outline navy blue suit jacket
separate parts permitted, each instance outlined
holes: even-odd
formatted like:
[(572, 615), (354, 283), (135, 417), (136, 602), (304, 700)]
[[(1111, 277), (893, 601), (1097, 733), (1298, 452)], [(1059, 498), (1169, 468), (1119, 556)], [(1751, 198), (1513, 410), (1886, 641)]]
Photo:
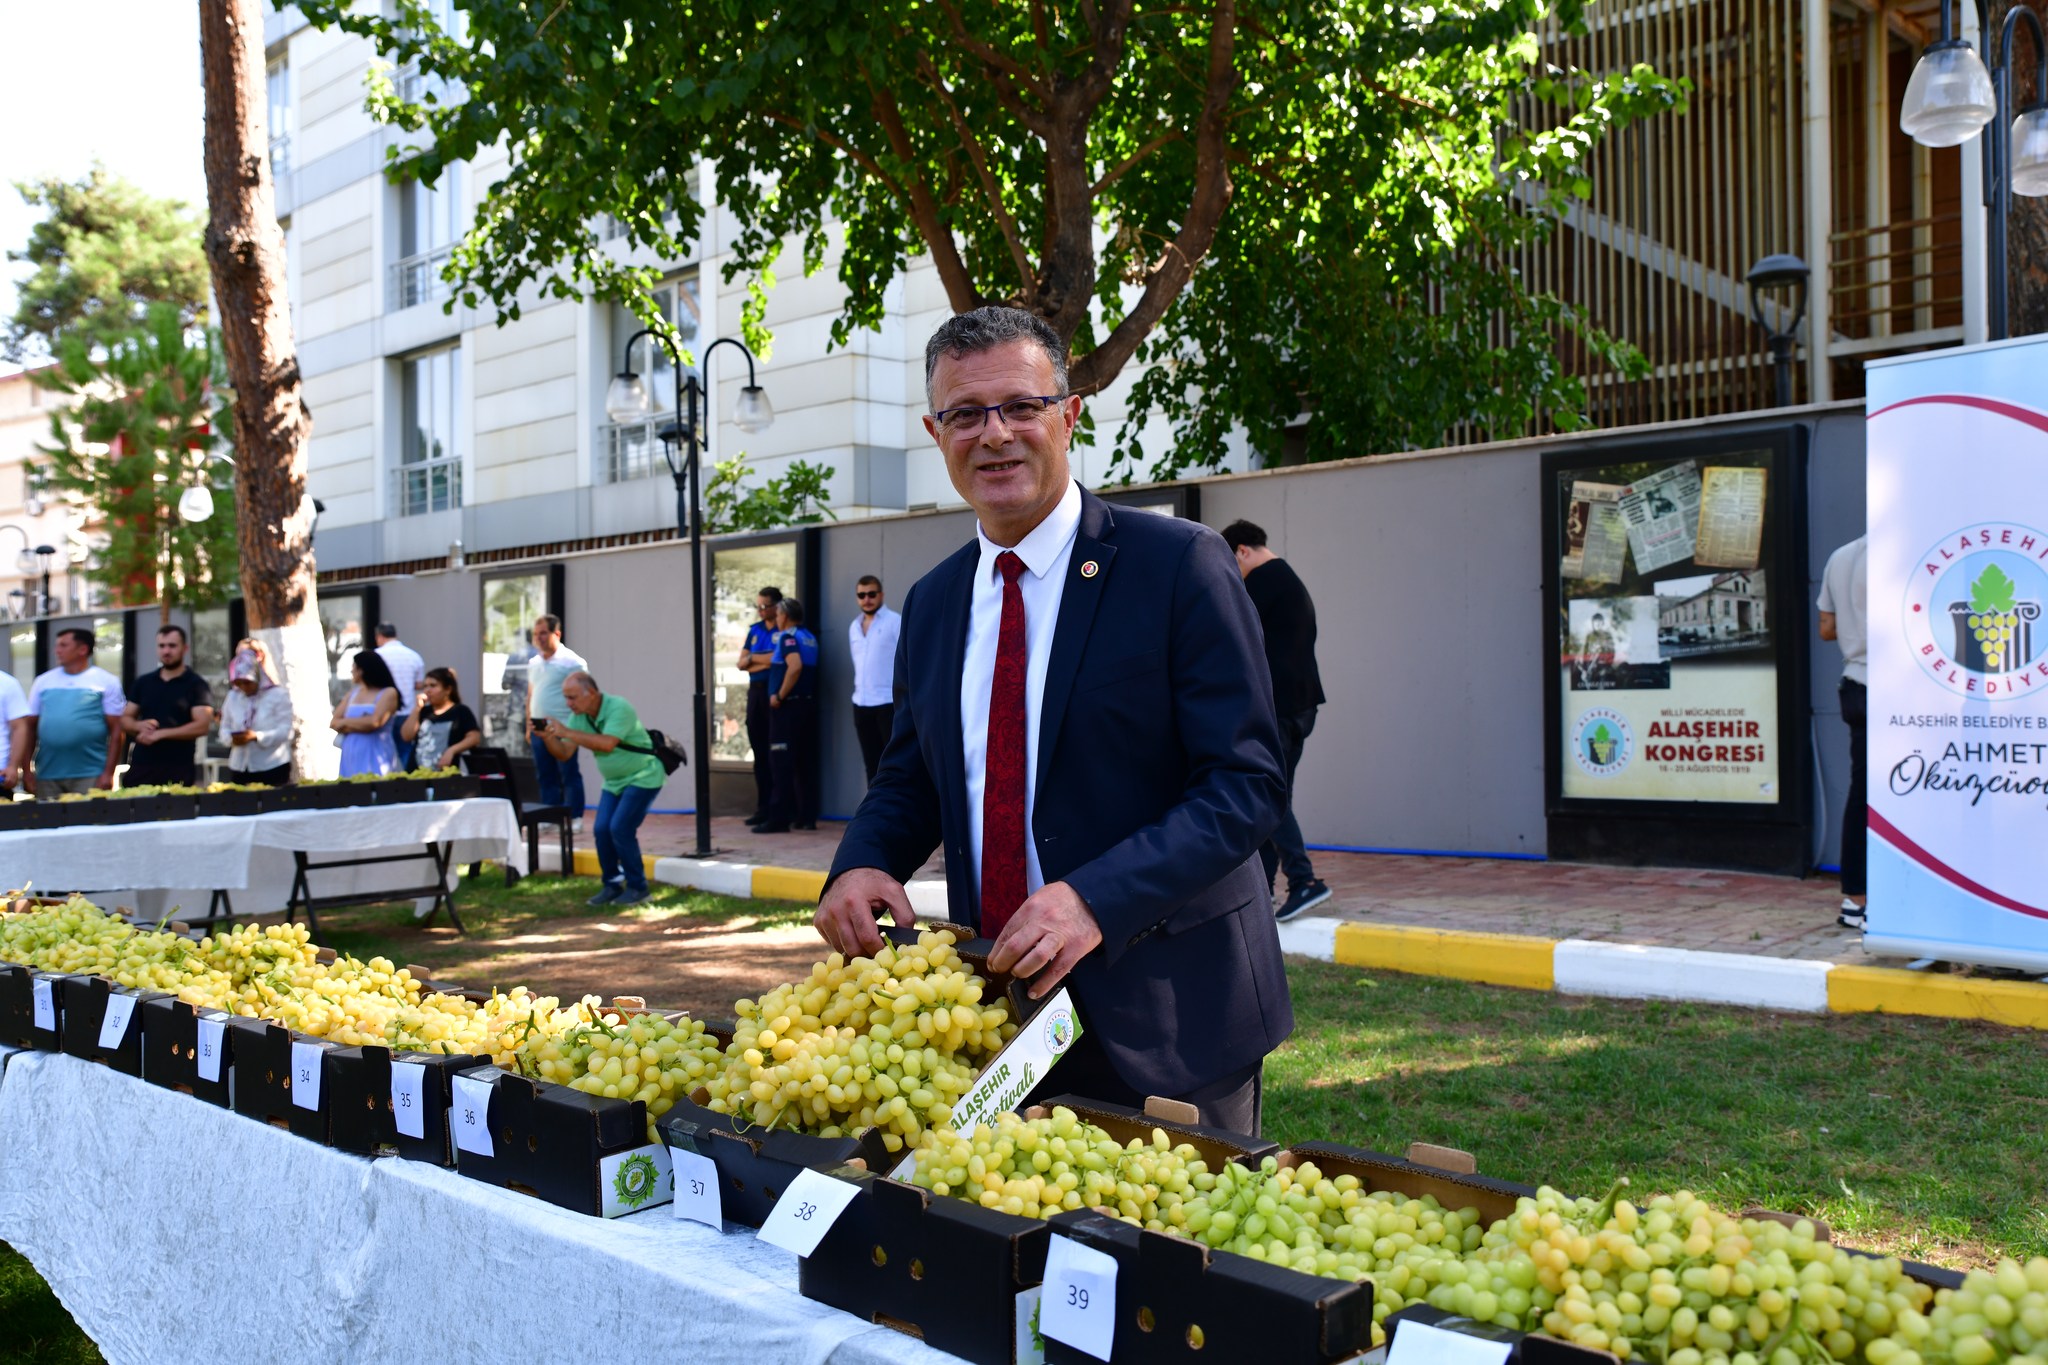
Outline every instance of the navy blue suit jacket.
[[(1177, 1096), (1249, 1068), (1292, 1032), (1293, 1019), (1269, 890), (1256, 852), (1282, 817), (1286, 789), (1260, 626), (1232, 555), (1216, 533), (1189, 521), (1136, 511), (1119, 513), (1086, 490), (1052, 643), (1040, 714), (1032, 835), (1045, 879), (1069, 884), (1093, 910), (1104, 939), (1069, 978), (1084, 1020), (1123, 1079), (1143, 1093)], [(904, 598), (895, 678), (896, 722), (877, 774), (840, 844), (831, 875), (869, 866), (904, 881), (943, 845), (952, 920), (977, 926), (979, 879), (971, 865), (960, 694), (978, 540), (927, 573)]]

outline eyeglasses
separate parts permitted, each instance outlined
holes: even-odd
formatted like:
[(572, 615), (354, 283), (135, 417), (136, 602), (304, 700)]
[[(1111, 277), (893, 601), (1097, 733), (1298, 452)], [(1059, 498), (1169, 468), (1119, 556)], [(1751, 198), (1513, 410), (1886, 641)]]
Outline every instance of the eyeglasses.
[(872, 590), (857, 590), (856, 594), (857, 598), (863, 600), (880, 597), (880, 592)]
[(1064, 401), (1061, 396), (1030, 396), (1009, 400), (995, 405), (955, 407), (932, 413), (932, 418), (948, 436), (962, 436), (981, 432), (990, 413), (999, 413), (1005, 428), (1014, 429), (1037, 421), (1054, 405)]

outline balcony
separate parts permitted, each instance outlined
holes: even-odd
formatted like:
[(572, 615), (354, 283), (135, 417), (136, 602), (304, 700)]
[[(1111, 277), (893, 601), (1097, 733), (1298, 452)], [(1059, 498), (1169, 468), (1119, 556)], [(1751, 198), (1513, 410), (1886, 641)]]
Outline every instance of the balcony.
[(272, 175), (274, 179), (289, 173), (292, 169), (291, 153), (292, 149), (292, 140), (289, 134), (281, 134), (271, 138), (269, 142), (269, 158)]
[(451, 244), (413, 255), (393, 264), (390, 271), (389, 308), (395, 311), (443, 298), (449, 291), (441, 272), (453, 254)]
[(461, 509), (462, 503), (462, 460), (458, 454), (434, 460), (400, 465), (393, 472), (391, 514), (396, 517), (408, 517)]
[(674, 423), (674, 415), (668, 412), (637, 423), (604, 425), (599, 427), (597, 481), (606, 484), (619, 483), (666, 474), (669, 470), (662, 452), (658, 428)]

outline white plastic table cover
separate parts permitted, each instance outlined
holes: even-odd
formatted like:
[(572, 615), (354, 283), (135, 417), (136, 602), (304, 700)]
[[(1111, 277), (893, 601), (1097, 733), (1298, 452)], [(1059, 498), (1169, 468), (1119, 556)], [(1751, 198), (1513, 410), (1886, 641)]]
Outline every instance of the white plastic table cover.
[(668, 1205), (610, 1221), (586, 1217), (419, 1162), (351, 1156), (79, 1058), (31, 1051), (6, 1057), (0, 1080), (0, 1237), (28, 1258), (110, 1362), (253, 1361), (599, 1361), (748, 1362), (752, 1365), (941, 1365), (959, 1358), (799, 1295), (796, 1258), (741, 1229), (725, 1234), (674, 1218)]
[[(424, 843), (452, 843), (451, 881), (459, 865), (488, 858), (524, 863), (524, 843), (509, 801), (497, 798), (470, 799), (130, 824), (0, 833), (0, 889), (27, 887), (56, 892), (85, 891), (110, 905), (128, 905), (151, 917), (176, 908), (194, 916), (205, 915), (214, 888), (230, 890), (238, 916), (274, 912), (285, 907), (294, 876), (294, 850), (322, 859), (420, 851)], [(427, 885), (430, 873), (425, 863), (398, 863), (311, 873), (315, 896)]]

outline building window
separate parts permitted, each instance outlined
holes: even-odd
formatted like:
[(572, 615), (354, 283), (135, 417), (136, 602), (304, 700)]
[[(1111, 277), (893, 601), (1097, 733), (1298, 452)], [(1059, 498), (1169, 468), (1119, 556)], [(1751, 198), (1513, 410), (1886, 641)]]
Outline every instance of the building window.
[(371, 646), (372, 635), (370, 625), (365, 619), (368, 613), (368, 605), (364, 592), (328, 592), (317, 594), (317, 606), (321, 620), (326, 650), (330, 704), (337, 704), (352, 691), (352, 667), (356, 653)]
[[(667, 472), (657, 431), (676, 422), (676, 376), (668, 349), (651, 336), (636, 341), (626, 362), (629, 368), (643, 377), (654, 405), (654, 414), (645, 422), (602, 426), (597, 447), (600, 459), (599, 482), (616, 483)], [(696, 364), (702, 329), (702, 307), (699, 272), (694, 268), (664, 283), (655, 293), (659, 315), (673, 328), (675, 343), (688, 363)], [(645, 326), (637, 315), (618, 303), (611, 304), (611, 353), (616, 354), (625, 341)]]
[(288, 57), (282, 52), (268, 63), (267, 71), (269, 153), (273, 177), (280, 176), (292, 169), (291, 148), (294, 125), (294, 81)]
[(392, 266), (392, 308), (406, 308), (445, 296), (447, 287), (440, 274), (463, 230), (464, 203), (461, 188), (465, 171), (460, 163), (446, 167), (433, 185), (410, 180), (399, 189), (400, 260)]
[(458, 509), (462, 505), (461, 458), (455, 439), (459, 393), (459, 348), (449, 347), (408, 358), (402, 362), (401, 458), (395, 481), (395, 515), (408, 516)]

